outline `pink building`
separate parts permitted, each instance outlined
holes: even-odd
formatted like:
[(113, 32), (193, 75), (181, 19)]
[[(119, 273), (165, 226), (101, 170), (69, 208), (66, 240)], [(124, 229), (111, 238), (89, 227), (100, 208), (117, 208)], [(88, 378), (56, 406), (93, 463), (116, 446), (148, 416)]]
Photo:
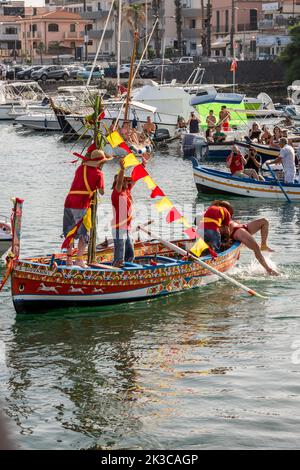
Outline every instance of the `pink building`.
[(86, 21), (82, 19), (79, 14), (70, 12), (63, 9), (50, 12), (43, 8), (27, 8), (25, 14), (25, 18), (21, 19), (17, 22), (21, 25), (20, 32), (21, 48), (23, 56), (33, 58), (40, 56), (41, 50), (44, 55), (69, 54), (75, 55), (75, 49), (84, 44), (84, 33)]
[[(255, 50), (256, 36), (258, 29), (258, 23), (261, 17), (262, 5), (262, 1), (237, 0), (234, 2), (231, 0), (212, 0), (212, 54), (216, 56), (226, 56), (230, 55), (231, 35), (232, 26), (234, 17), (234, 39), (236, 54), (239, 58), (241, 56), (248, 57), (255, 56), (256, 52)], [(232, 8), (234, 3), (234, 9)]]

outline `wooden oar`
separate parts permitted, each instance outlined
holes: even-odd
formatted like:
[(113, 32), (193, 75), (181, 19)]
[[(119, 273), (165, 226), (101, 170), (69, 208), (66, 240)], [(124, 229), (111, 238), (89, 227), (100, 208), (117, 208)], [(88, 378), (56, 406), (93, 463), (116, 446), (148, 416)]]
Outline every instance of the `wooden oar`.
[(191, 259), (196, 263), (215, 274), (221, 278), (242, 289), (250, 295), (260, 298), (264, 299), (268, 299), (268, 297), (262, 295), (253, 290), (241, 283), (230, 277), (226, 274), (217, 270), (200, 259), (191, 253), (183, 249), (168, 241), (164, 240), (157, 235), (151, 232), (142, 227), (138, 228), (149, 236), (158, 240), (164, 245), (174, 251), (183, 256), (187, 256)]
[(291, 203), (292, 202), (288, 195), (284, 189), (280, 182), (277, 178), (273, 170), (270, 166), (271, 165), (267, 164), (266, 165), (274, 179), (277, 183), (280, 189), (289, 203)]

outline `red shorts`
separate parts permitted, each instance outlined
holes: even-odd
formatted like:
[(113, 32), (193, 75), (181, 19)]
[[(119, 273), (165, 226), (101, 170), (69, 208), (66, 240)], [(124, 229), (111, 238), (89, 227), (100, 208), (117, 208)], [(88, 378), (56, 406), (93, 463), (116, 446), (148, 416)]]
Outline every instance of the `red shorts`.
[(229, 131), (229, 122), (224, 122), (223, 125), (223, 130), (225, 131)]
[(234, 236), (236, 232), (240, 229), (244, 229), (249, 232), (248, 228), (248, 224), (240, 224), (234, 228), (231, 234), (231, 238), (234, 239)]

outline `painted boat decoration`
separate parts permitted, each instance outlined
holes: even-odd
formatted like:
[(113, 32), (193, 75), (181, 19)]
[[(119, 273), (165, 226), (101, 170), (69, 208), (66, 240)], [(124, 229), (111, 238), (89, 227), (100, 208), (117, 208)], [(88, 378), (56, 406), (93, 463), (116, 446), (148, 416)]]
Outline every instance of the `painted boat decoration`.
[(300, 201), (300, 184), (286, 184), (281, 182), (282, 191), (277, 181), (272, 178), (266, 178), (266, 181), (258, 181), (248, 178), (241, 178), (232, 176), (231, 174), (227, 172), (201, 166), (195, 160), (193, 170), (195, 183), (199, 193), (211, 193), (215, 194), (220, 193), (230, 195), (249, 197), (254, 197), (272, 199), (279, 201), (285, 201), (286, 199), (284, 192), (287, 194), (291, 201)]
[[(108, 304), (116, 304), (148, 299), (185, 291), (197, 287), (202, 287), (219, 279), (217, 276), (195, 262), (178, 256), (169, 248), (157, 241), (139, 242), (135, 243), (135, 263), (125, 263), (124, 268), (113, 268), (111, 263), (113, 255), (112, 247), (105, 247), (97, 250), (95, 262), (86, 269), (66, 266), (65, 255), (40, 256), (31, 258), (18, 259), (22, 208), (22, 201), (16, 200), (14, 211), (14, 238), (15, 242), (13, 246), (14, 257), (11, 261), (11, 287), (13, 303), (17, 313), (40, 313), (70, 307), (101, 307)], [(201, 258), (209, 265), (217, 269), (221, 272), (228, 272), (235, 265), (240, 253), (240, 243), (234, 243), (230, 248), (214, 259), (209, 256)], [(188, 240), (175, 241), (176, 246), (187, 249)]]

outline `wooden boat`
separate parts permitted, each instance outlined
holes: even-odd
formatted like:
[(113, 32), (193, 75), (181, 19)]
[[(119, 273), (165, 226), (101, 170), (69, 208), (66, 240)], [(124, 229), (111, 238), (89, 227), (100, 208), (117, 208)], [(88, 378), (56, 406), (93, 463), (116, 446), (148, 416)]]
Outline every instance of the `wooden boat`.
[(273, 199), (280, 201), (285, 201), (286, 197), (283, 191), (284, 189), (285, 192), (292, 201), (300, 201), (300, 184), (286, 184), (281, 181), (282, 190), (275, 179), (266, 177), (266, 181), (259, 181), (248, 178), (241, 178), (232, 176), (230, 173), (202, 166), (194, 162), (194, 178), (198, 191), (202, 193), (217, 193), (228, 194), (238, 196), (253, 197)]
[(7, 217), (0, 215), (0, 257), (5, 253), (6, 253), (11, 246), (12, 242), (12, 235), (11, 226), (7, 218)]
[[(58, 254), (21, 259), (18, 258), (22, 207), (22, 201), (16, 200), (14, 211), (13, 247), (14, 257), (11, 261), (11, 286), (13, 303), (17, 313), (40, 313), (70, 307), (101, 307), (108, 304), (116, 304), (154, 298), (184, 291), (198, 287), (202, 287), (218, 279), (216, 275), (192, 260), (185, 259), (177, 255), (168, 247), (157, 241), (139, 242), (135, 243), (135, 261), (131, 263), (125, 263), (124, 269), (113, 268), (111, 263), (113, 254), (111, 247), (100, 248), (96, 252), (95, 262), (86, 269), (78, 267), (67, 267), (64, 255)], [(209, 265), (216, 268), (221, 272), (228, 272), (235, 264), (240, 254), (240, 243), (234, 243), (231, 247), (214, 259), (209, 256), (201, 258)], [(187, 249), (187, 240), (173, 242), (178, 246)]]

